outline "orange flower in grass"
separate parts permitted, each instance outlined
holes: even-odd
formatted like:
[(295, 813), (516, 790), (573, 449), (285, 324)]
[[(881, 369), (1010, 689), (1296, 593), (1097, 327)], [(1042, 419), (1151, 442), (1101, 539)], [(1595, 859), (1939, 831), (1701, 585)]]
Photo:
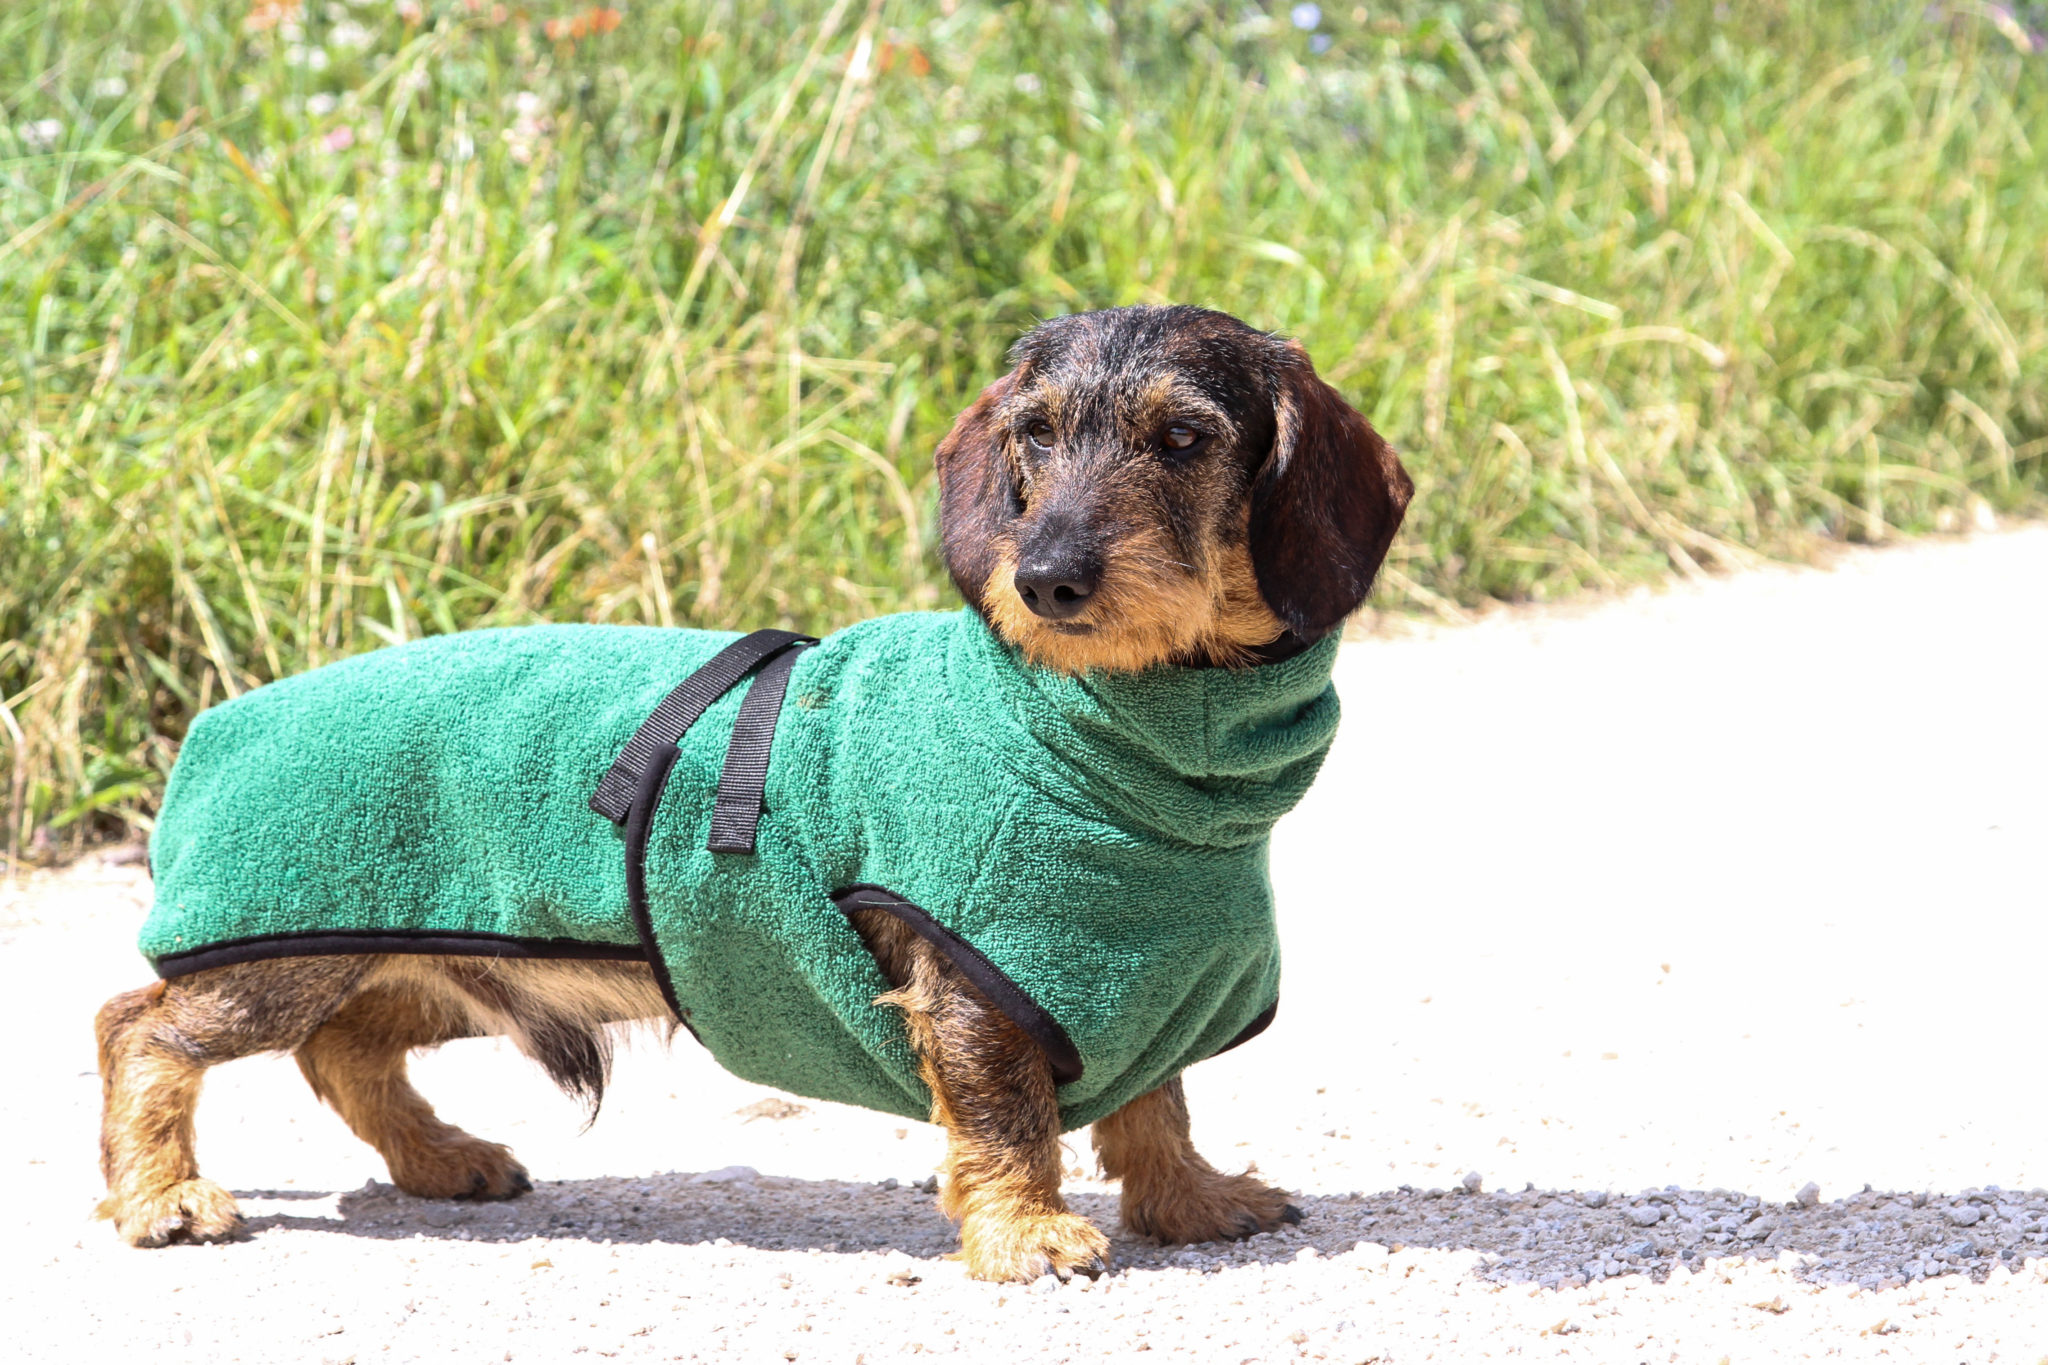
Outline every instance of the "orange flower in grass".
[(253, 0), (249, 12), (242, 21), (245, 32), (255, 33), (272, 29), (285, 19), (296, 17), (302, 7), (301, 0)]
[(608, 7), (596, 7), (570, 17), (551, 19), (544, 24), (544, 32), (550, 40), (558, 42), (568, 41), (573, 42), (593, 35), (609, 33), (617, 29), (623, 21), (622, 12)]
[(932, 63), (924, 51), (915, 44), (902, 44), (886, 41), (880, 45), (879, 65), (881, 72), (888, 73), (901, 62), (915, 78), (927, 76), (932, 68)]

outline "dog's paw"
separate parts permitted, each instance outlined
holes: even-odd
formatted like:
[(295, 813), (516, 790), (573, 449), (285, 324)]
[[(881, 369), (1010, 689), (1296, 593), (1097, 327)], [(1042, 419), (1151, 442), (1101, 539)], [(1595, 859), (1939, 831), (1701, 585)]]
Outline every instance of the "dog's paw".
[(1120, 1214), (1127, 1230), (1165, 1244), (1238, 1240), (1302, 1221), (1302, 1211), (1289, 1201), (1287, 1194), (1248, 1175), (1227, 1175), (1211, 1171), (1171, 1187), (1133, 1189), (1127, 1180)]
[(961, 1225), (962, 1257), (972, 1278), (998, 1281), (1033, 1282), (1049, 1272), (1063, 1281), (1078, 1273), (1093, 1279), (1103, 1273), (1111, 1263), (1108, 1238), (1088, 1220), (1068, 1212), (1009, 1215), (986, 1213), (971, 1216)]
[(229, 1240), (242, 1230), (242, 1219), (234, 1197), (222, 1186), (204, 1179), (189, 1179), (142, 1196), (121, 1197), (110, 1194), (97, 1209), (98, 1216), (112, 1220), (121, 1238), (135, 1247), (160, 1247), (175, 1241), (201, 1243)]
[(463, 1134), (411, 1147), (402, 1154), (385, 1152), (393, 1183), (404, 1192), (421, 1197), (489, 1200), (514, 1198), (533, 1189), (527, 1172), (505, 1145)]

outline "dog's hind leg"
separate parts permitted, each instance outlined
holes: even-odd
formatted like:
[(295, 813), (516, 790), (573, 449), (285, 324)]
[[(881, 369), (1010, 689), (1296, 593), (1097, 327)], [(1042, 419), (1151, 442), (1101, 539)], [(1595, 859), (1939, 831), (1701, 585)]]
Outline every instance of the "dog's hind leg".
[(1246, 1174), (1230, 1175), (1218, 1172), (1192, 1147), (1189, 1114), (1180, 1077), (1128, 1103), (1093, 1126), (1093, 1141), (1105, 1173), (1122, 1182), (1121, 1217), (1127, 1230), (1169, 1244), (1237, 1239), (1273, 1230), (1283, 1223), (1299, 1223), (1302, 1215), (1284, 1193)]
[(133, 1246), (159, 1246), (174, 1240), (211, 1241), (233, 1236), (241, 1223), (234, 1199), (224, 1187), (199, 1177), (194, 1147), (194, 1113), (206, 1067), (235, 1057), (295, 1047), (346, 1001), (368, 969), (364, 958), (311, 957), (247, 963), (213, 969), (117, 995), (98, 1011), (96, 1026), (104, 1102), (100, 1157), (109, 1192), (97, 1210)]
[(506, 1146), (475, 1137), (441, 1120), (407, 1078), (407, 1056), (410, 1050), (480, 1033), (458, 998), (431, 990), (431, 967), (421, 964), (389, 964), (378, 980), (352, 999), (299, 1046), (295, 1057), (312, 1089), (338, 1112), (351, 1129), (383, 1156), (394, 1184), (411, 1195), (445, 1198), (508, 1198), (532, 1189), (526, 1172)]

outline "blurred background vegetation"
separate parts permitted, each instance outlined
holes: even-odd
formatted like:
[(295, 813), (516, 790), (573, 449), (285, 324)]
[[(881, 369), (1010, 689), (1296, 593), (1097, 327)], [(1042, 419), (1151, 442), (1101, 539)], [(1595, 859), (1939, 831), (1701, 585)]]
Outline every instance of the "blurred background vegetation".
[(753, 3), (440, 0), (12, 0), (0, 14), (0, 690), (2, 851), (27, 857), (147, 818), (187, 722), (209, 703), (354, 650), (474, 625), (553, 619), (826, 629), (873, 613), (954, 602), (935, 556), (930, 448), (1034, 318), (1115, 303), (1188, 300), (1293, 334), (1403, 452), (1420, 490), (1377, 601), (1446, 615), (1487, 598), (1525, 600), (2040, 509), (2048, 479), (2048, 6), (1935, 3), (1170, 4)]

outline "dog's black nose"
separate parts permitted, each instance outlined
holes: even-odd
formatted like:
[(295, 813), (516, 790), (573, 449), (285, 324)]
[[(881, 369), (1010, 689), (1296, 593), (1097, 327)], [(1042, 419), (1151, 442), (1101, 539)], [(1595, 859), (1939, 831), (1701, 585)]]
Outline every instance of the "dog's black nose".
[(1084, 608), (1097, 588), (1100, 575), (1099, 565), (1091, 558), (1076, 556), (1049, 556), (1031, 559), (1019, 567), (1014, 576), (1015, 589), (1032, 612), (1047, 619), (1060, 620), (1073, 616)]

